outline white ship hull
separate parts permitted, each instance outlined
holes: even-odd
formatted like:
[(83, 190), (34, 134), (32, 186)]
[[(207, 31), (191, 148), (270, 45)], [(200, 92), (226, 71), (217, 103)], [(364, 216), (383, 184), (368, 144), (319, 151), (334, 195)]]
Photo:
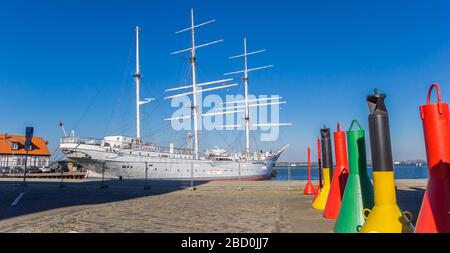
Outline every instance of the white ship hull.
[(130, 149), (110, 148), (97, 145), (73, 143), (61, 143), (60, 148), (66, 155), (71, 160), (96, 173), (104, 173), (106, 177), (110, 177), (132, 179), (144, 179), (173, 180), (195, 180), (199, 181), (222, 180), (260, 180), (269, 178), (272, 173), (273, 167), (279, 156), (280, 155), (272, 155), (258, 159), (251, 160), (237, 159), (223, 161), (210, 159), (206, 159), (194, 160), (192, 155), (180, 154), (174, 154)]

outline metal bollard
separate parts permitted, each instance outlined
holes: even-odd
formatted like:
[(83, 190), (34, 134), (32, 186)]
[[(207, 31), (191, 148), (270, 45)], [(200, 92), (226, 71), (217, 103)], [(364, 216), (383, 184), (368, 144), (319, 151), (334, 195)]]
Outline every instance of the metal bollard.
[(194, 178), (193, 180), (194, 172), (193, 164), (191, 161), (191, 178), (190, 187), (190, 191), (195, 191), (196, 189), (194, 186), (194, 181), (193, 183)]
[(27, 185), (26, 180), (27, 168), (28, 154), (28, 150), (26, 150), (25, 161), (24, 167), (24, 171), (23, 178), (22, 187), (26, 187)]
[(61, 169), (61, 179), (59, 187), (62, 188), (64, 187), (63, 181), (64, 175), (64, 170), (62, 166)]
[(239, 185), (237, 189), (238, 191), (242, 191), (243, 189), (243, 187), (241, 185), (241, 164), (239, 161), (238, 166), (239, 164), (238, 169), (238, 177)]
[(294, 190), (294, 188), (290, 186), (291, 176), (291, 167), (292, 166), (288, 165), (288, 192), (290, 192)]
[(104, 189), (109, 187), (108, 186), (104, 184), (104, 180), (105, 168), (105, 162), (103, 162), (102, 167), (102, 178), (101, 185), (100, 189)]
[[(144, 190), (150, 190), (151, 188), (152, 187), (148, 186), (148, 164), (149, 163), (145, 162), (145, 181)], [(152, 166), (151, 164), (150, 166)]]

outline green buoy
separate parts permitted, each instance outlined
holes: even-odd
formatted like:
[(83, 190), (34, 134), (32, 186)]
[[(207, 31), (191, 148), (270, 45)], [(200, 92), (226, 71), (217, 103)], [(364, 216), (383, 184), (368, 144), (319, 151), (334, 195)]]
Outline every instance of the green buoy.
[[(372, 209), (374, 205), (374, 196), (373, 187), (367, 171), (367, 167), (365, 143), (365, 131), (357, 121), (353, 120), (351, 125), (347, 134), (348, 156), (350, 172), (347, 180), (347, 184), (344, 193), (339, 214), (335, 226), (334, 231), (337, 233), (358, 233), (365, 221), (363, 214), (364, 208)], [(357, 130), (351, 130), (355, 124), (360, 128)]]

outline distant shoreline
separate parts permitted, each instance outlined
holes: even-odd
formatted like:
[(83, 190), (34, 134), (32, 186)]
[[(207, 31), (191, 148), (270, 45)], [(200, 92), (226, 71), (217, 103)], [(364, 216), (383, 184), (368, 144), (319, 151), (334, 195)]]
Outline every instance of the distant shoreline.
[[(427, 166), (427, 162), (424, 160), (409, 160), (407, 161), (396, 161), (394, 162), (394, 166), (416, 166), (416, 164), (420, 164), (420, 166)], [(274, 167), (307, 167), (307, 162), (278, 162), (276, 163), (275, 163)], [(311, 166), (315, 167), (319, 166), (317, 162), (313, 162), (312, 161)], [(369, 161), (367, 163), (368, 166), (371, 166), (373, 162)]]

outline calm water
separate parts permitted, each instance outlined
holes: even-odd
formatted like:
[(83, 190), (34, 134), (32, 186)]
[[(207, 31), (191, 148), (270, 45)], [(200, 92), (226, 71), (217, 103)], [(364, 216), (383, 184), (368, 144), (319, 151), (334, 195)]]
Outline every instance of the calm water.
[[(396, 166), (394, 169), (395, 179), (428, 179), (428, 167), (424, 166), (419, 167), (413, 166)], [(291, 180), (307, 180), (307, 167), (290, 167)], [(276, 177), (272, 178), (272, 180), (288, 180), (289, 176), (289, 167), (276, 167), (277, 175)], [(311, 177), (314, 181), (318, 179), (318, 167), (311, 167)], [(370, 178), (372, 175), (372, 168), (368, 167), (368, 171)]]

